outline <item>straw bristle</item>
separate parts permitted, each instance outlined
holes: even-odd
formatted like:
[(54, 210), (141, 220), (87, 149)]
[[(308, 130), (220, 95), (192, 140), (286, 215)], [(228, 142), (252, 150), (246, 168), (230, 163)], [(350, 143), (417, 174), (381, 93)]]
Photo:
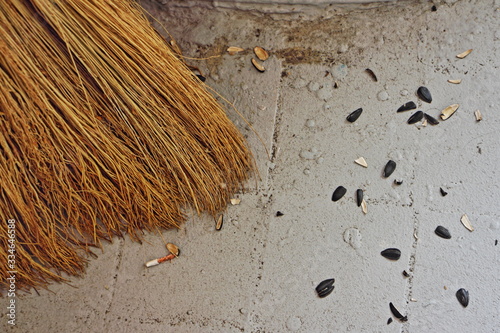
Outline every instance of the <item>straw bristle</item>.
[[(82, 274), (86, 261), (78, 249), (99, 246), (101, 240), (128, 233), (135, 239), (140, 238), (141, 229), (178, 227), (185, 217), (180, 209), (189, 204), (199, 212), (218, 213), (226, 206), (231, 195), (240, 188), (253, 169), (253, 161), (242, 137), (213, 97), (171, 50), (163, 38), (153, 29), (136, 4), (130, 1), (78, 0), (8, 0), (0, 3), (0, 233), (0, 267), (7, 266), (7, 220), (15, 218), (17, 288), (26, 289), (32, 286), (45, 286), (51, 281), (63, 281), (62, 272), (72, 275)], [(6, 286), (6, 269), (0, 272), (1, 283)]]

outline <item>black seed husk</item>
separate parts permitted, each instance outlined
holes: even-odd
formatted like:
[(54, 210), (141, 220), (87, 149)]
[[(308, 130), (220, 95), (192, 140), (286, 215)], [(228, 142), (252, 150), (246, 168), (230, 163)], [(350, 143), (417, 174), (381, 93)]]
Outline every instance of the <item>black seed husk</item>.
[(391, 324), (393, 320), (391, 317), (389, 319), (388, 317), (387, 324), (387, 325)]
[(416, 104), (412, 101), (411, 101), (404, 104), (399, 108), (398, 108), (397, 112), (402, 112), (412, 110), (417, 108)]
[(468, 291), (463, 288), (461, 288), (456, 292), (456, 296), (459, 302), (463, 307), (467, 307), (469, 302), (469, 295)]
[(280, 211), (277, 211), (276, 216), (279, 217), (284, 215), (285, 214)]
[(396, 180), (395, 178), (394, 183), (394, 184), (398, 185), (402, 185), (403, 184), (403, 180)]
[(427, 87), (422, 86), (420, 87), (419, 87), (417, 91), (417, 96), (418, 94), (419, 98), (428, 103), (431, 103), (432, 101), (432, 97), (430, 92)]
[(372, 79), (376, 82), (378, 81), (377, 77), (373, 71), (369, 68), (368, 67), (365, 71), (370, 75)]
[(422, 120), (424, 116), (424, 115), (423, 111), (418, 111), (411, 115), (407, 122), (409, 124), (414, 124)]
[(440, 187), (440, 192), (443, 197), (447, 195), (448, 193), (441, 188)]
[(322, 298), (327, 296), (332, 292), (334, 288), (333, 284), (335, 281), (335, 279), (331, 278), (333, 279), (328, 279), (321, 282), (315, 289), (318, 294), (319, 297)]
[(451, 239), (451, 235), (449, 231), (449, 230), (442, 226), (438, 226), (435, 230), (436, 235), (437, 235), (442, 238), (447, 239)]
[(332, 197), (332, 201), (336, 202), (337, 201), (342, 198), (345, 194), (347, 190), (346, 189), (346, 188), (342, 186), (338, 186), (333, 193)]
[(351, 122), (351, 123), (356, 121), (359, 117), (361, 114), (363, 110), (362, 108), (359, 108), (349, 114), (346, 119), (347, 119), (347, 121)]
[(424, 116), (426, 120), (427, 120), (429, 124), (434, 125), (440, 124), (439, 123), (439, 121), (435, 118), (431, 116), (426, 113), (424, 113)]
[(385, 178), (389, 177), (394, 171), (396, 167), (396, 163), (392, 160), (389, 160), (386, 165), (384, 169), (383, 176)]
[(495, 242), (495, 246), (499, 245), (498, 244), (498, 240), (496, 238)]
[(363, 194), (364, 194), (362, 189), (358, 189), (356, 192), (357, 206), (360, 207), (363, 199)]
[(391, 301), (389, 304), (390, 305), (390, 309), (393, 315), (397, 318), (402, 321), (407, 321), (407, 316), (403, 316), (395, 307), (392, 303)]
[(390, 248), (383, 250), (381, 253), (382, 256), (390, 260), (395, 260), (395, 261), (399, 259), (401, 255), (401, 251), (399, 249), (395, 248)]
[(407, 278), (411, 276), (409, 274), (405, 269), (402, 273), (404, 277), (408, 277)]

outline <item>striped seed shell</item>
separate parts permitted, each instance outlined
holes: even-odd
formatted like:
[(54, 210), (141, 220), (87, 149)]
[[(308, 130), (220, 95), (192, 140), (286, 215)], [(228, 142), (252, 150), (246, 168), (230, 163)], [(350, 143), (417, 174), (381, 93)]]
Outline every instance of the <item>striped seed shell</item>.
[(420, 87), (419, 87), (417, 91), (417, 96), (418, 94), (419, 98), (428, 103), (431, 103), (432, 101), (432, 97), (430, 92), (427, 87), (422, 86)]
[(333, 193), (332, 197), (332, 201), (336, 202), (337, 201), (342, 198), (345, 194), (347, 190), (346, 189), (346, 188), (342, 186), (338, 186)]
[(463, 288), (461, 288), (456, 292), (456, 296), (459, 302), (463, 307), (467, 307), (469, 303), (469, 295), (468, 291)]
[(451, 239), (451, 235), (449, 231), (449, 230), (442, 226), (437, 226), (435, 230), (436, 235), (437, 235), (442, 238), (447, 239)]
[(440, 124), (439, 123), (439, 121), (435, 118), (431, 116), (426, 113), (424, 113), (424, 116), (426, 120), (427, 120), (429, 124), (434, 125)]
[(171, 243), (167, 243), (166, 246), (167, 250), (171, 253), (176, 256), (178, 256), (180, 255), (180, 251), (178, 247), (175, 245)]
[(356, 121), (359, 117), (361, 114), (363, 110), (362, 108), (359, 108), (349, 114), (346, 119), (347, 119), (347, 121), (351, 122), (351, 123)]
[(319, 297), (322, 298), (327, 296), (332, 292), (334, 288), (333, 284), (335, 281), (335, 279), (331, 278), (333, 279), (328, 279), (321, 282), (315, 289)]
[(424, 116), (424, 115), (423, 111), (418, 111), (411, 115), (407, 122), (409, 124), (414, 124), (422, 120)]
[(461, 216), (461, 221), (465, 228), (466, 227), (470, 232), (474, 231), (474, 229), (467, 215), (465, 214)]
[(473, 49), (469, 49), (469, 50), (463, 52), (455, 56), (458, 57), (456, 58), (462, 59), (466, 57), (468, 55), (473, 51)]
[(256, 56), (257, 56), (259, 60), (264, 61), (268, 59), (269, 57), (269, 56), (268, 52), (264, 49), (261, 47), (257, 46), (254, 48), (254, 52)]
[(390, 248), (383, 250), (381, 253), (382, 256), (390, 260), (394, 260), (395, 261), (399, 260), (400, 256), (401, 256), (401, 252), (399, 249), (395, 248)]
[(417, 108), (416, 104), (412, 101), (411, 101), (404, 104), (400, 107), (399, 107), (397, 111), (398, 113), (401, 112), (412, 110)]
[(363, 199), (363, 194), (364, 194), (362, 189), (358, 189), (356, 192), (357, 206), (360, 207), (362, 203)]
[(390, 309), (393, 315), (401, 321), (405, 322), (406, 320), (407, 322), (407, 316), (403, 316), (395, 307), (392, 303), (391, 301), (389, 305), (390, 307)]
[(257, 62), (253, 57), (251, 60), (251, 61), (254, 66), (259, 72), (263, 72), (265, 71), (265, 67), (261, 64)]
[(452, 104), (441, 111), (441, 115), (440, 116), (442, 120), (445, 120), (452, 116), (456, 111), (459, 107), (459, 104)]
[(396, 168), (396, 164), (393, 160), (389, 160), (386, 165), (383, 172), (383, 177), (386, 178), (390, 176), (394, 171)]
[(220, 214), (217, 219), (216, 221), (216, 225), (215, 229), (218, 231), (220, 231), (222, 227), (223, 223), (223, 214)]

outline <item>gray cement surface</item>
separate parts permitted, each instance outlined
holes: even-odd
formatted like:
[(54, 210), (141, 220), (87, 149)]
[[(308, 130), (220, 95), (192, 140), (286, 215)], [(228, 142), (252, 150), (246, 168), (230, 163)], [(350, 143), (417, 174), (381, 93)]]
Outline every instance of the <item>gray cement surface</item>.
[[(260, 179), (249, 183), (248, 190), (238, 195), (242, 203), (228, 207), (222, 231), (215, 231), (213, 218), (194, 215), (178, 230), (146, 235), (144, 244), (132, 243), (128, 238), (106, 245), (98, 259), (91, 259), (85, 277), (29, 294), (19, 295), (16, 326), (10, 327), (4, 315), (0, 325), (1, 332), (396, 332), (411, 333), (442, 332), (500, 332), (500, 236), (499, 181), (500, 145), (500, 1), (487, 0), (431, 1), (402, 1), (364, 5), (289, 6), (273, 12), (230, 8), (207, 2), (188, 7), (183, 1), (141, 1), (142, 6), (162, 23), (189, 57), (222, 56), (205, 60), (187, 60), (201, 69), (207, 78), (206, 84), (230, 102), (245, 116), (249, 125), (226, 103), (227, 113), (248, 139), (260, 171)], [(396, 113), (397, 108), (408, 101), (415, 101), (419, 109), (437, 118), (448, 104), (461, 104), (455, 115), (435, 126), (405, 123), (414, 111)], [(175, 243), (182, 249), (179, 259), (147, 269), (143, 263), (165, 254), (164, 241)], [(251, 64), (253, 46), (263, 46), (270, 54), (264, 74), (256, 71)], [(326, 298), (319, 298), (314, 290), (319, 281), (335, 277), (335, 290)], [(402, 255), (398, 261), (388, 261), (379, 252), (390, 247), (400, 248)], [(418, 99), (415, 92), (421, 84), (429, 88), (434, 100), (429, 104)], [(454, 295), (462, 287), (470, 291), (470, 304), (464, 309)], [(363, 188), (368, 210), (366, 216), (356, 204), (355, 191)], [(348, 189), (346, 195), (336, 203), (331, 200), (332, 191), (341, 184)], [(398, 164), (393, 175), (382, 178), (383, 167), (390, 158)], [(452, 239), (441, 239), (433, 232), (439, 224), (449, 229)], [(389, 310), (390, 301), (409, 319), (405, 322), (398, 321)], [(345, 116), (360, 106), (364, 111), (356, 122), (348, 123)], [(232, 57), (224, 52), (228, 46), (238, 46), (248, 50)], [(459, 220), (466, 213), (475, 229), (470, 233)], [(368, 169), (353, 163), (360, 156), (366, 158)], [(474, 49), (464, 60), (455, 56), (468, 49)], [(364, 69), (371, 68), (379, 80), (374, 81)], [(484, 120), (477, 122), (473, 111), (480, 110)], [(460, 84), (448, 83), (448, 79), (462, 79)], [(399, 186), (392, 183), (396, 178), (404, 181)], [(5, 314), (6, 304), (4, 297), (0, 302)], [(449, 193), (442, 197), (440, 187)]]

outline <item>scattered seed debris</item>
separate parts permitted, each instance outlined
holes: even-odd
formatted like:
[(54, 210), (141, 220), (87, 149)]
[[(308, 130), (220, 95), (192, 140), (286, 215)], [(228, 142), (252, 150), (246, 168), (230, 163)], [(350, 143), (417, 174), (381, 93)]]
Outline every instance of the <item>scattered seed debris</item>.
[(462, 80), (460, 79), (449, 79), (448, 82), (454, 84), (460, 84)]
[(223, 214), (220, 214), (217, 219), (216, 221), (216, 225), (215, 229), (218, 231), (220, 231), (222, 227), (223, 223)]
[(253, 57), (251, 60), (251, 61), (254, 66), (259, 72), (263, 72), (265, 71), (265, 67), (261, 64), (257, 62)]
[(410, 277), (409, 273), (405, 270), (403, 270), (402, 275), (407, 278)]
[(337, 81), (334, 81), (333, 87), (336, 89), (339, 88), (339, 85)]
[(480, 111), (481, 110), (477, 110), (474, 112), (475, 116), (477, 122), (478, 120), (478, 122), (482, 120), (482, 115)]
[(403, 180), (401, 179), (395, 179), (394, 182), (395, 185), (402, 185), (403, 184)]
[(442, 120), (445, 120), (452, 116), (456, 111), (459, 107), (459, 104), (453, 104), (443, 109), (440, 116)]
[(358, 189), (356, 192), (357, 206), (360, 207), (362, 203), (363, 199), (363, 191), (362, 189)]
[(393, 320), (391, 316), (389, 319), (388, 317), (387, 324), (387, 325), (391, 324)]
[(382, 256), (390, 260), (394, 260), (395, 261), (399, 260), (400, 256), (401, 256), (401, 252), (399, 249), (395, 248), (390, 248), (383, 250), (381, 253)]
[(439, 121), (435, 118), (426, 113), (424, 113), (425, 120), (427, 120), (429, 124), (434, 125), (438, 125), (439, 123)]
[(424, 115), (423, 111), (418, 111), (411, 115), (407, 122), (409, 124), (414, 124), (422, 120), (424, 116)]
[(231, 46), (231, 47), (228, 48), (227, 51), (229, 54), (229, 55), (233, 55), (240, 52), (244, 51), (244, 49), (243, 48)]
[(422, 86), (420, 87), (419, 87), (417, 91), (417, 96), (418, 94), (419, 98), (425, 102), (430, 103), (432, 102), (432, 97), (430, 92), (427, 87)]
[(335, 279), (333, 277), (332, 279), (328, 279), (321, 282), (315, 289), (317, 293), (320, 298), (323, 298), (327, 296), (332, 292), (334, 288), (333, 284), (335, 281)]
[(231, 204), (234, 205), (239, 205), (241, 201), (241, 199), (235, 198), (231, 199), (230, 200)]
[(277, 211), (276, 216), (279, 217), (284, 215), (285, 214), (280, 211)]
[(465, 213), (463, 216), (462, 214), (461, 220), (462, 224), (470, 231), (474, 231), (474, 228), (473, 228), (469, 219), (467, 215)]
[(256, 56), (257, 56), (259, 60), (264, 61), (268, 59), (269, 57), (269, 56), (268, 52), (264, 49), (261, 47), (257, 46), (254, 48), (254, 52)]
[(461, 288), (456, 292), (456, 296), (459, 302), (464, 308), (468, 306), (469, 302), (469, 295), (468, 291), (463, 288)]
[(365, 200), (363, 199), (361, 203), (361, 207), (364, 214), (366, 215), (368, 211), (367, 210), (367, 204)]
[(455, 56), (458, 57), (456, 58), (462, 59), (466, 57), (468, 55), (473, 51), (473, 49), (469, 49), (469, 50), (463, 52)]
[(440, 188), (440, 192), (443, 197), (447, 195), (449, 193), (447, 192), (442, 188)]
[(180, 251), (178, 247), (175, 245), (171, 243), (167, 243), (166, 246), (167, 250), (172, 254), (177, 257), (180, 255)]
[(403, 322), (406, 322), (408, 320), (407, 316), (403, 316), (395, 307), (392, 303), (392, 302), (389, 303), (390, 309), (391, 311), (394, 316), (398, 319)]
[(377, 77), (373, 71), (374, 70), (369, 69), (371, 68), (366, 68), (365, 70), (376, 83), (378, 81)]
[(383, 177), (386, 178), (390, 176), (394, 171), (396, 168), (396, 164), (393, 160), (389, 160), (386, 165), (383, 172)]
[(342, 186), (338, 186), (333, 193), (332, 197), (332, 201), (336, 202), (337, 201), (342, 198), (345, 194), (347, 190), (346, 189), (346, 188)]
[(355, 164), (356, 163), (366, 168), (368, 167), (368, 165), (366, 161), (363, 157), (359, 157), (359, 158), (355, 160)]
[(350, 122), (352, 123), (356, 121), (360, 116), (363, 111), (363, 109), (361, 108), (359, 108), (349, 114), (346, 119)]
[(449, 230), (442, 226), (437, 226), (435, 230), (436, 235), (437, 235), (442, 238), (447, 239), (451, 239), (451, 235), (449, 231)]
[(400, 107), (399, 107), (397, 111), (398, 113), (401, 112), (412, 110), (417, 108), (416, 104), (412, 101), (410, 101), (404, 104)]

